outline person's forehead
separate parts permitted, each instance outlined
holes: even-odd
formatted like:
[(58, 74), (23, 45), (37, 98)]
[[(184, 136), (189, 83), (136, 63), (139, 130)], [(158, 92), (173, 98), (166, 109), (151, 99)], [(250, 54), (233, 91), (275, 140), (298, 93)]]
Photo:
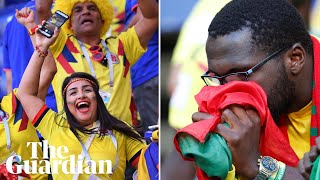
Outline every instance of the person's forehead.
[(207, 41), (206, 48), (209, 70), (219, 74), (224, 74), (229, 71), (235, 69), (246, 69), (256, 64), (259, 60), (265, 56), (265, 54), (263, 51), (257, 50), (252, 41), (251, 32), (248, 28), (237, 31), (231, 33), (223, 36), (218, 36), (217, 38), (213, 38), (209, 36)]
[(80, 1), (76, 3), (73, 7), (73, 9), (76, 7), (87, 6), (88, 5), (92, 5), (96, 6), (96, 4), (95, 3), (91, 1), (87, 1), (81, 2)]
[[(80, 88), (84, 86), (88, 86), (86, 85), (93, 86), (90, 84), (91, 83), (85, 80), (78, 80), (73, 82), (69, 85), (68, 89), (75, 88)], [(72, 79), (71, 81), (73, 81)]]
[(213, 38), (209, 36), (207, 42), (206, 47), (207, 55), (210, 56), (215, 56), (213, 57), (218, 58), (221, 56), (237, 56), (250, 53), (254, 48), (252, 43), (251, 32), (248, 27), (244, 29), (240, 30), (239, 30), (228, 34), (223, 36), (219, 36), (215, 38)]

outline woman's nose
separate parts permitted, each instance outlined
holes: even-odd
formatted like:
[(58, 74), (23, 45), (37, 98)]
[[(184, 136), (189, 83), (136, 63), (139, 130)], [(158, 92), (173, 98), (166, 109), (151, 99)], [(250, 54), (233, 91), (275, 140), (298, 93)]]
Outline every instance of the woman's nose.
[(78, 99), (81, 99), (85, 97), (85, 93), (82, 91), (78, 93)]

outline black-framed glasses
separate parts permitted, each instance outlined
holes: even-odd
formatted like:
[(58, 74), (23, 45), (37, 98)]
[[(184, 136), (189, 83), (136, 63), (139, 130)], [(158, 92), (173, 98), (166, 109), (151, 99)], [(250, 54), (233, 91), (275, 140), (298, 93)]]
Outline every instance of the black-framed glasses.
[(228, 83), (226, 80), (227, 77), (234, 80), (247, 81), (249, 76), (259, 68), (273, 58), (279, 53), (285, 49), (289, 48), (287, 46), (276, 51), (275, 52), (268, 56), (260, 62), (248, 70), (243, 72), (237, 72), (228, 74), (221, 76), (212, 76), (210, 71), (208, 71), (204, 74), (201, 77), (207, 86), (217, 86), (222, 85)]

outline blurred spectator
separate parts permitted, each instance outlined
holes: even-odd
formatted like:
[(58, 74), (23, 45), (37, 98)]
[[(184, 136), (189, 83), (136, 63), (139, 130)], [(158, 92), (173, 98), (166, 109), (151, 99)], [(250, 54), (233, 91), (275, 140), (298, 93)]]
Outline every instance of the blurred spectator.
[(124, 22), (125, 16), (125, 12), (126, 0), (110, 0), (114, 8), (114, 17), (111, 24), (111, 34), (109, 35), (115, 36), (117, 35), (124, 30), (125, 24), (125, 20)]
[[(183, 25), (182, 30), (179, 36), (171, 61), (170, 74), (168, 80), (168, 93), (171, 97), (169, 107), (169, 125), (174, 128), (181, 128), (191, 123), (192, 123), (191, 117), (193, 112), (197, 112), (197, 105), (194, 99), (194, 95), (198, 93), (203, 86), (203, 82), (199, 81), (199, 77), (207, 70), (207, 61), (205, 51), (205, 45), (208, 34), (207, 30), (212, 19), (212, 18), (229, 0), (218, 1), (206, 0), (200, 0), (195, 6)], [(175, 179), (177, 172), (181, 175), (178, 179), (193, 179), (195, 175), (195, 169), (192, 162), (184, 161), (178, 153), (174, 150), (167, 155), (162, 162), (162, 172), (161, 177), (165, 179)]]
[(320, 35), (320, 1), (318, 0), (290, 0), (291, 3), (297, 8), (305, 23), (307, 27), (311, 34), (315, 35), (319, 37)]
[(205, 50), (205, 45), (208, 34), (207, 29), (212, 19), (212, 15), (214, 15), (230, 0), (219, 1), (205, 0), (201, 0), (195, 6), (183, 26), (173, 53), (168, 81), (168, 93), (171, 97), (169, 107), (169, 125), (175, 128), (181, 128), (191, 123), (192, 123), (191, 117), (193, 112), (197, 111), (197, 105), (194, 99), (194, 95), (198, 93), (203, 86), (203, 82), (199, 81), (199, 77), (207, 70), (207, 64)]
[(310, 32), (318, 37), (320, 37), (320, 0), (313, 0), (311, 1), (310, 18)]
[[(159, 65), (159, 59), (158, 48), (159, 44), (158, 37), (158, 29), (153, 35), (151, 40), (148, 43), (148, 49), (143, 55), (131, 69), (131, 80), (133, 92), (133, 97), (138, 111), (140, 115), (142, 125), (142, 129), (144, 132), (147, 131), (149, 126), (153, 125), (158, 124), (158, 120), (159, 114), (158, 110), (159, 108), (159, 87), (158, 83)], [(142, 15), (140, 9), (139, 9), (137, 0), (127, 0), (126, 7), (126, 26), (131, 27), (138, 22)]]
[[(4, 59), (4, 64), (3, 68), (5, 72), (6, 76), (6, 81), (7, 93), (10, 93), (14, 88), (18, 88), (23, 74), (25, 69), (26, 68), (33, 53), (34, 49), (30, 39), (30, 36), (27, 29), (25, 27), (18, 23), (14, 16), (11, 21), (7, 25), (4, 34), (4, 47), (3, 51)], [(57, 111), (56, 103), (53, 90), (51, 85), (50, 85), (46, 99), (47, 106), (56, 111)], [(31, 9), (35, 10), (35, 0), (30, 0), (25, 6)]]
[(0, 8), (2, 7), (2, 9), (0, 9), (0, 50), (0, 70), (1, 68), (0, 75), (0, 98), (7, 94), (6, 85), (6, 83), (5, 72), (1, 70), (3, 70), (3, 51), (4, 45), (3, 41), (4, 31), (8, 23), (12, 18), (14, 14), (15, 10), (15, 9), (19, 9), (23, 7), (27, 3), (23, 2), (18, 4), (13, 4), (9, 6), (5, 6), (5, 2), (3, 1), (1, 2), (0, 3)]
[(9, 6), (9, 5), (21, 3), (26, 2), (28, 2), (28, 0), (5, 0), (5, 6)]

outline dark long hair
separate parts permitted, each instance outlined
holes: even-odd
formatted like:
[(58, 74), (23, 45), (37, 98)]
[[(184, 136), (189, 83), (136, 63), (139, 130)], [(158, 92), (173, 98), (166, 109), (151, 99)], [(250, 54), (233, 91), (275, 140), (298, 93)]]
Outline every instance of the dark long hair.
[[(133, 139), (135, 139), (141, 141), (141, 138), (142, 139), (140, 135), (134, 131), (134, 129), (125, 123), (111, 115), (108, 111), (99, 93), (99, 84), (97, 80), (92, 76), (89, 74), (82, 72), (76, 72), (67, 77), (64, 81), (62, 87), (62, 94), (64, 102), (63, 103), (65, 113), (66, 111), (67, 120), (70, 126), (71, 131), (75, 134), (77, 138), (79, 138), (79, 134), (78, 134), (77, 130), (81, 132), (86, 134), (90, 134), (99, 133), (100, 138), (101, 136), (102, 138), (105, 133), (106, 135), (107, 130), (115, 130), (124, 134)], [(66, 94), (64, 91), (65, 88), (71, 80), (75, 79), (78, 78), (84, 78), (89, 80), (96, 84), (92, 86), (96, 95), (97, 103), (97, 116), (98, 120), (100, 123), (100, 132), (95, 129), (87, 129), (82, 126), (78, 124), (77, 119), (73, 116), (68, 107), (66, 101)]]

